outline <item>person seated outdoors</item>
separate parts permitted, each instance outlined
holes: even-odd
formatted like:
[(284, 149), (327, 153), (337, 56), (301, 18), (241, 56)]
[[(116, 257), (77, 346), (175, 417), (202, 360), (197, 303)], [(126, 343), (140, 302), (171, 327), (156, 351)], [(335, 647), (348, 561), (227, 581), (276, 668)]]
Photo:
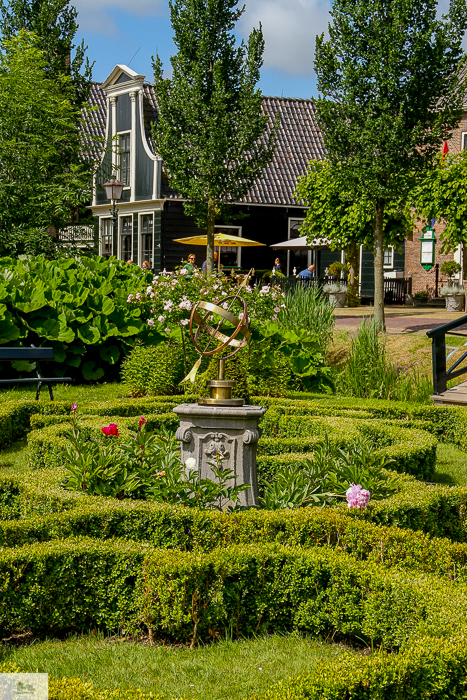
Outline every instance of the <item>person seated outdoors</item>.
[[(218, 252), (216, 251), (214, 251), (214, 268), (217, 267), (218, 256)], [(202, 272), (205, 273), (207, 272), (207, 260), (205, 260), (202, 265)]]
[(143, 260), (142, 267), (141, 265), (143, 271), (151, 271), (152, 273), (152, 269), (149, 262), (149, 261), (145, 260), (144, 262)]
[(303, 283), (308, 284), (314, 277), (315, 266), (316, 265), (312, 264), (300, 272), (296, 277), (296, 279), (300, 279)]
[(187, 278), (187, 279), (191, 279), (192, 276), (196, 268), (195, 261), (196, 258), (195, 254), (190, 254), (188, 257), (187, 264), (186, 262), (182, 269), (183, 269), (188, 271)]
[(279, 258), (277, 256), (274, 262), (273, 271), (276, 272), (282, 272), (282, 266)]

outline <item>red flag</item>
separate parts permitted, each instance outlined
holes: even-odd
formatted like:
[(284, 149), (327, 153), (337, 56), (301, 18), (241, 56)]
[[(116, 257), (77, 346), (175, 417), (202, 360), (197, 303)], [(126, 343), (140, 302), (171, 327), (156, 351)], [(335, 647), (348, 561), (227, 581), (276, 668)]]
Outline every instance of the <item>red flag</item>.
[(443, 159), (445, 156), (449, 151), (448, 145), (446, 140), (445, 142), (444, 140), (444, 144), (442, 154)]

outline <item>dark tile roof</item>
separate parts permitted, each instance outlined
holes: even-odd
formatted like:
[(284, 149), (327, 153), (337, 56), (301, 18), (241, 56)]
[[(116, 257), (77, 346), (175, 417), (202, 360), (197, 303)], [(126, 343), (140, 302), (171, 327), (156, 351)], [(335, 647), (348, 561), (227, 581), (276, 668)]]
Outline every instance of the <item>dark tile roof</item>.
[[(293, 196), (298, 177), (306, 172), (307, 166), (311, 159), (322, 159), (325, 154), (323, 140), (316, 118), (316, 107), (312, 100), (272, 97), (263, 97), (263, 108), (270, 118), (270, 128), (272, 128), (277, 112), (280, 111), (280, 124), (276, 148), (273, 160), (264, 170), (264, 176), (257, 181), (241, 202), (249, 204), (261, 204), (290, 205), (299, 204)], [(84, 131), (86, 148), (93, 149), (93, 139), (102, 139), (105, 133), (106, 115), (106, 98), (99, 84), (94, 84), (89, 101), (94, 109), (87, 116)], [(150, 146), (154, 152), (149, 125), (157, 119), (157, 103), (153, 85), (144, 84), (144, 118), (146, 135)], [(163, 196), (172, 199), (178, 199), (178, 193), (164, 185)]]

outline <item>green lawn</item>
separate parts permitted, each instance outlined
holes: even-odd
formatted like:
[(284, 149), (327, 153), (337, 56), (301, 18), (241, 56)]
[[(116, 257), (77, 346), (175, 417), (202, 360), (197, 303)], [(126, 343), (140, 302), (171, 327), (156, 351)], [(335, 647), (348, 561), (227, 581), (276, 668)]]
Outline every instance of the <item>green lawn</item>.
[(56, 677), (78, 677), (86, 681), (92, 681), (96, 687), (109, 689), (138, 687), (144, 690), (162, 694), (169, 698), (182, 696), (203, 700), (240, 700), (253, 693), (263, 693), (273, 684), (284, 678), (311, 673), (320, 659), (332, 660), (344, 653), (356, 653), (340, 645), (322, 643), (294, 634), (287, 636), (272, 635), (250, 640), (220, 642), (191, 650), (180, 647), (151, 647), (103, 638), (83, 637), (60, 641), (44, 641), (17, 648), (3, 647), (3, 660), (15, 662), (25, 671), (46, 672)]
[[(85, 401), (98, 401), (111, 400), (122, 397), (128, 396), (124, 389), (122, 384), (118, 382), (108, 383), (83, 385), (65, 384), (57, 384), (53, 386), (54, 399), (74, 402)], [(24, 386), (16, 385), (7, 390), (0, 391), (0, 401), (25, 399), (34, 400), (36, 391), (36, 385), (28, 385)], [(49, 395), (47, 387), (43, 386), (41, 390), (40, 397), (40, 401), (49, 401)]]

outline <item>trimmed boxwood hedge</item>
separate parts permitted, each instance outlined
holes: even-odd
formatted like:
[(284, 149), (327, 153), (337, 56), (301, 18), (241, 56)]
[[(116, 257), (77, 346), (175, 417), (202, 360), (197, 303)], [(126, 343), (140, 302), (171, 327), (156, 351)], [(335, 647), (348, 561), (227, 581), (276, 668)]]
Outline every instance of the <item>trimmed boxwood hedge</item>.
[(214, 549), (210, 552), (172, 552), (121, 540), (103, 541), (86, 538), (73, 538), (0, 551), (0, 630), (3, 634), (20, 633), (29, 630), (34, 634), (58, 632), (67, 629), (80, 631), (95, 627), (111, 631), (118, 629), (148, 629), (151, 636), (167, 636), (175, 641), (212, 640), (229, 634), (236, 637), (268, 632), (304, 631), (316, 636), (361, 638), (394, 650), (402, 648), (420, 634), (437, 637), (443, 637), (466, 632), (467, 591), (456, 584), (427, 575), (390, 571), (371, 562), (358, 562), (344, 554), (323, 548), (304, 549), (270, 545), (234, 546)]
[[(463, 516), (467, 501), (467, 489), (429, 488), (409, 477), (398, 477), (406, 489), (413, 487), (415, 491), (401, 492), (400, 497), (409, 503), (406, 511), (403, 500), (398, 514), (396, 504), (389, 503), (389, 508), (384, 509), (385, 502), (373, 503), (366, 511), (350, 512), (341, 507), (326, 509), (317, 508), (272, 511), (250, 510), (231, 514), (208, 510), (188, 509), (154, 503), (89, 496), (57, 487), (63, 472), (43, 470), (24, 476), (0, 476), (0, 512), (4, 519), (0, 521), (0, 546), (8, 547), (78, 535), (90, 536), (98, 539), (123, 538), (128, 540), (149, 542), (153, 546), (191, 551), (197, 549), (208, 551), (227, 544), (244, 544), (252, 542), (268, 542), (294, 546), (326, 545), (346, 552), (359, 559), (370, 559), (389, 565), (436, 573), (454, 579), (467, 580), (467, 545), (438, 537), (447, 535), (452, 539), (467, 540)], [(417, 511), (410, 503), (415, 500), (417, 488), (425, 491), (426, 501), (420, 496)], [(415, 532), (407, 527), (411, 520), (421, 528)]]
[[(360, 435), (365, 435), (373, 442), (377, 453), (384, 453), (394, 460), (393, 469), (428, 479), (434, 474), (437, 439), (423, 430), (404, 428), (378, 420), (371, 421), (328, 417), (289, 422), (289, 433), (286, 434), (287, 423), (282, 424), (282, 434), (278, 437), (261, 437), (258, 446), (258, 476), (263, 482), (274, 477), (274, 465), (280, 468), (288, 462), (288, 452), (310, 452), (327, 437), (332, 442), (341, 446), (349, 445)], [(30, 465), (34, 468), (44, 468), (62, 465), (62, 453), (67, 439), (63, 436), (70, 430), (70, 421), (63, 416), (46, 416), (33, 417), (32, 425), (37, 428), (28, 434)], [(106, 416), (106, 422), (101, 417), (87, 415), (80, 419), (81, 428), (88, 431), (96, 439), (103, 439), (101, 427), (108, 422), (117, 422), (122, 437), (128, 435), (128, 430), (137, 430), (139, 417), (139, 413), (133, 417)], [(179, 423), (178, 417), (172, 413), (146, 414), (149, 429), (159, 430), (163, 427), (175, 430)], [(267, 455), (284, 455), (283, 460), (269, 461), (263, 459)]]

